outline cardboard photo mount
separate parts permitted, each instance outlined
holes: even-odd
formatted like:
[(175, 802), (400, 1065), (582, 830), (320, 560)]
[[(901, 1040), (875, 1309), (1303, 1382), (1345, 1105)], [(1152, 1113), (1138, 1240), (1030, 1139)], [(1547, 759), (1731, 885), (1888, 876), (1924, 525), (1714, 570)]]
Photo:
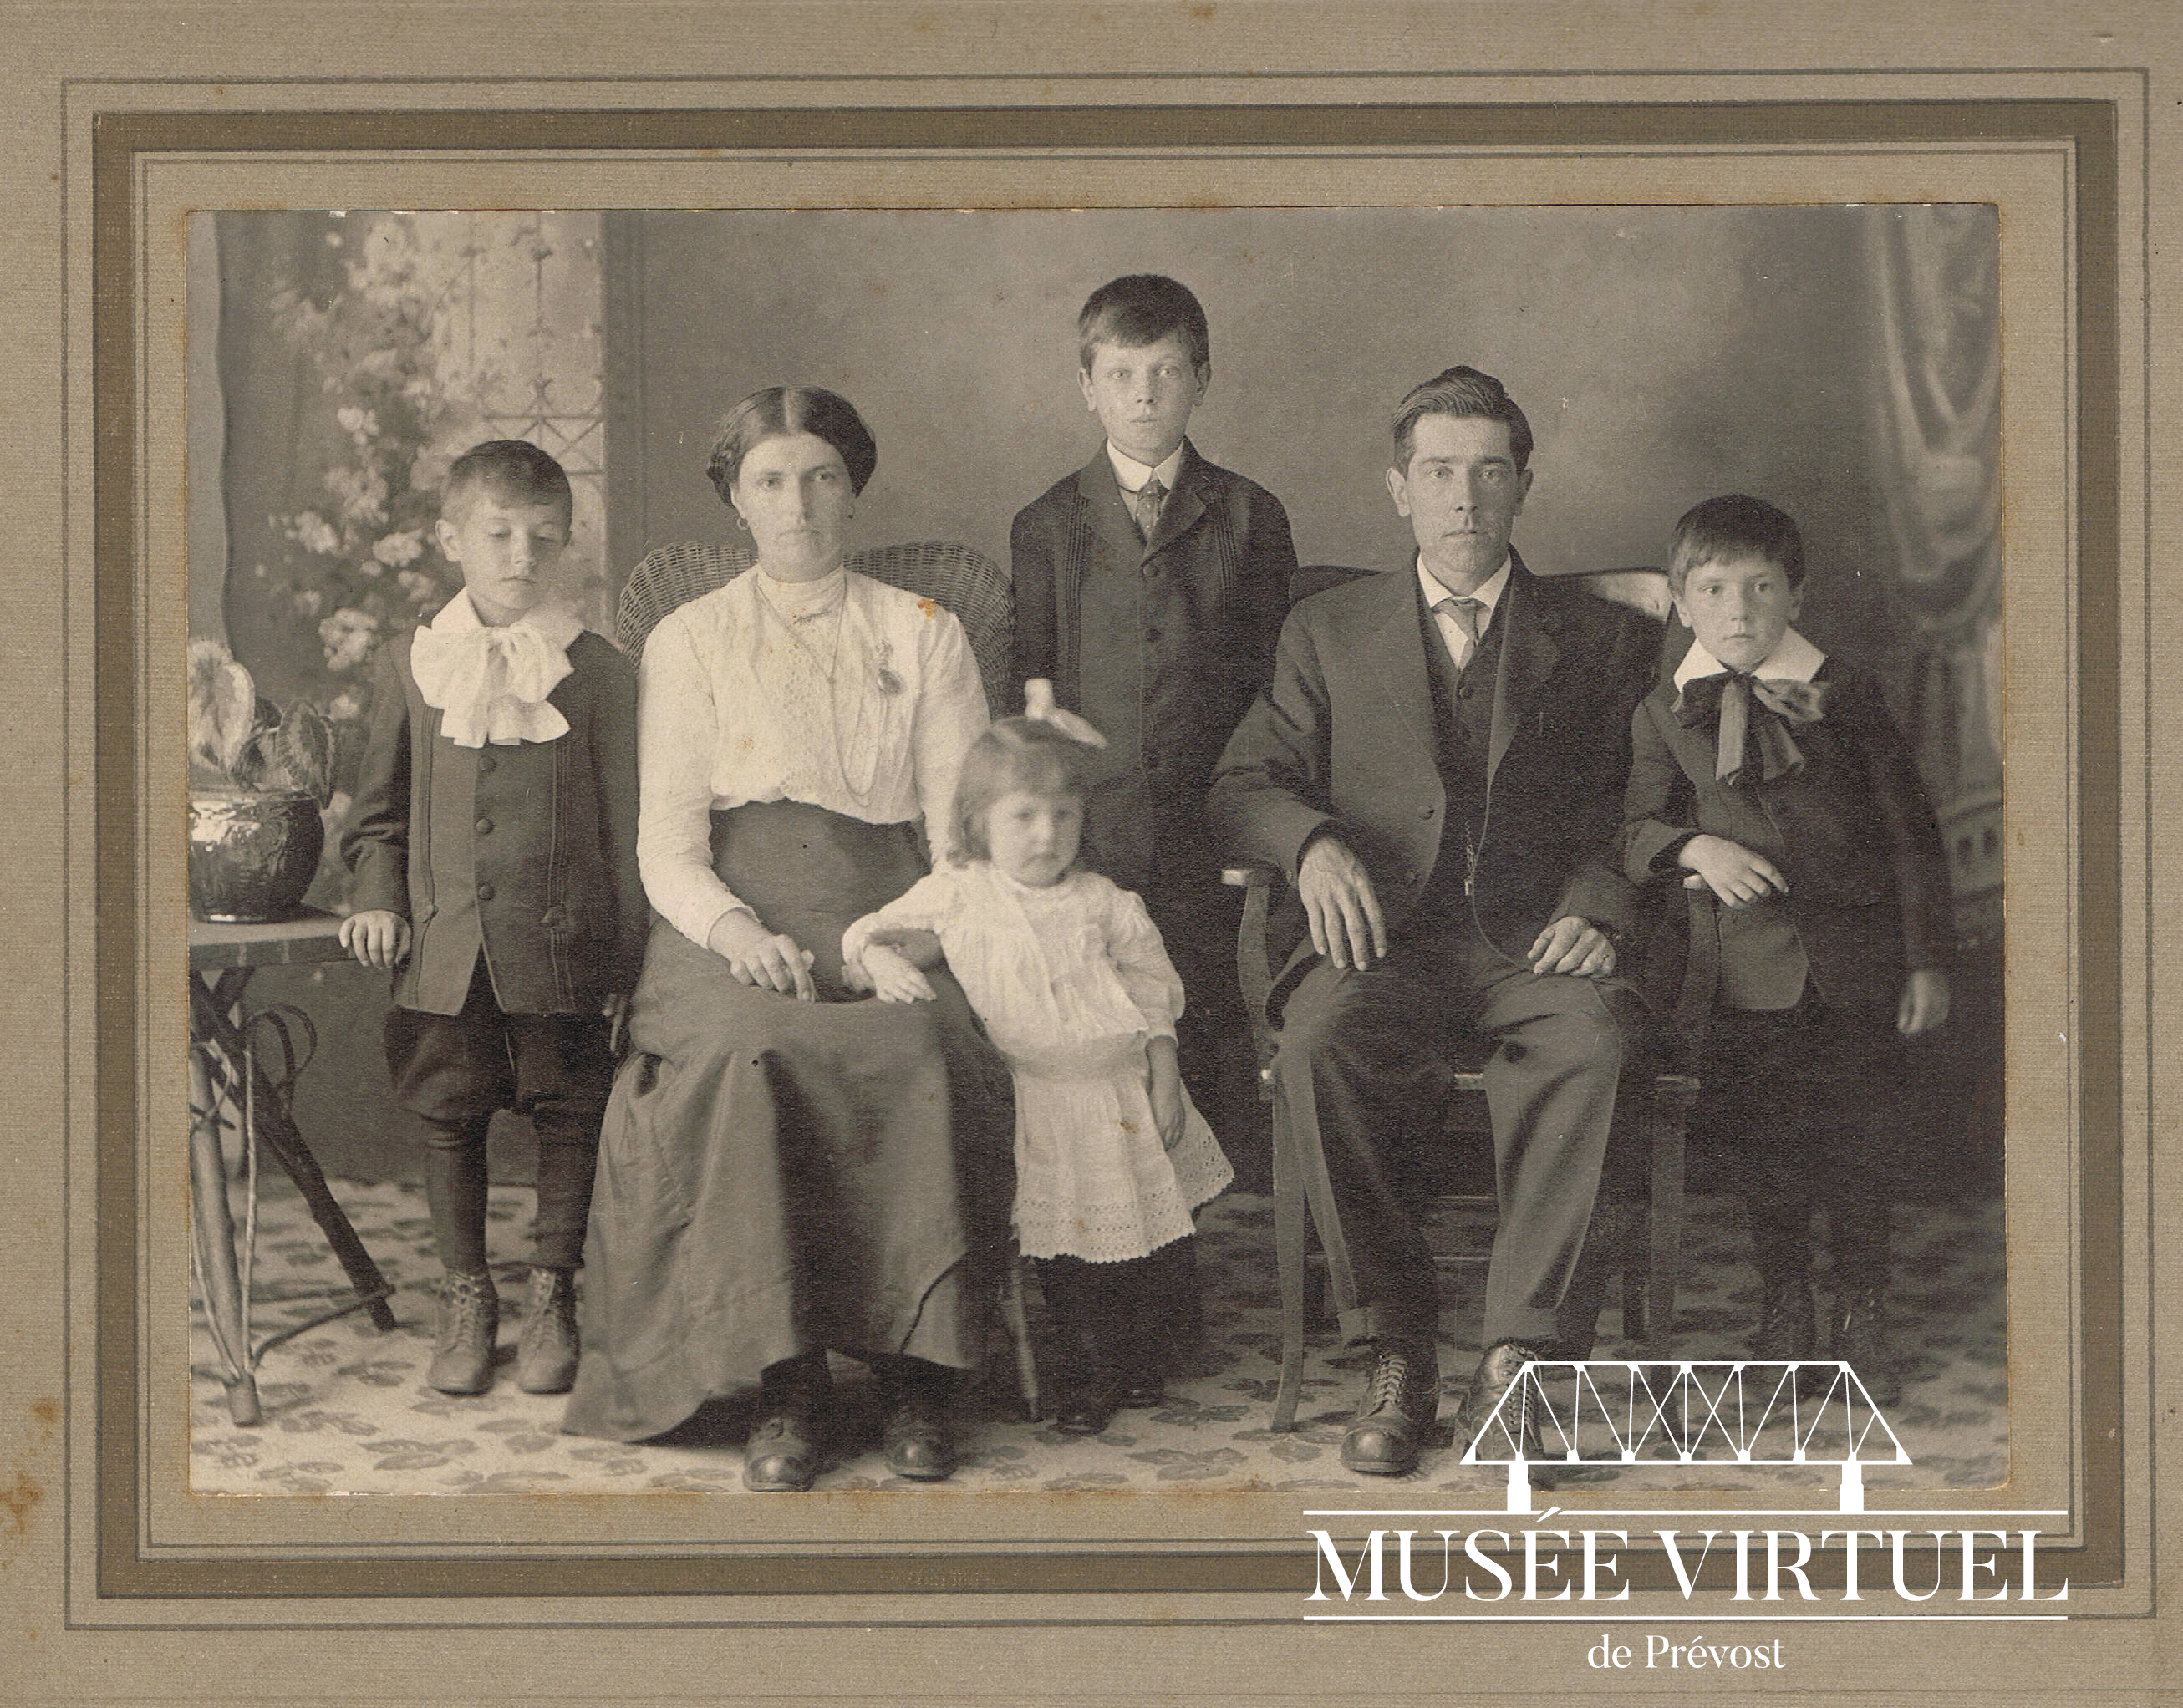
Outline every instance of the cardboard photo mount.
[[(188, 1494), (172, 1305), (187, 1283), (180, 849), (167, 804), (178, 797), (180, 665), (183, 230), (187, 213), (219, 207), (1135, 206), (1200, 206), (1430, 200), (1436, 206), (1815, 201), (1987, 202), (2001, 208), (2009, 380), (2006, 413), (2011, 1481), (1996, 1508), (2067, 1507), (2069, 1534), (2041, 1551), (2073, 1587), (2072, 1619), (2151, 1611), (2152, 1454), (2141, 1284), (2157, 1267), (2146, 1193), (2147, 960), (2146, 636), (2151, 607), (2147, 280), (2150, 79), (2130, 70), (1718, 75), (1657, 79), (1414, 76), (1375, 83), (1115, 80), (1085, 88), (931, 78), (907, 102), (883, 86), (786, 78), (702, 85), (268, 82), (240, 103), (232, 87), (91, 78), (70, 82), (64, 107), (69, 441), (64, 450), (68, 758), (89, 780), (68, 816), (66, 1176), (65, 1607), (70, 1628), (414, 1625), (969, 1627), (1041, 1623), (1294, 1625), (1315, 1568), (1296, 1495), (1175, 1495), (1099, 1512), (1097, 1496), (842, 1496), (735, 1509), (736, 1536), (702, 1496), (211, 1501)], [(1631, 1560), (1627, 1579), (1653, 1605), (1675, 1582), (1658, 1553)]]

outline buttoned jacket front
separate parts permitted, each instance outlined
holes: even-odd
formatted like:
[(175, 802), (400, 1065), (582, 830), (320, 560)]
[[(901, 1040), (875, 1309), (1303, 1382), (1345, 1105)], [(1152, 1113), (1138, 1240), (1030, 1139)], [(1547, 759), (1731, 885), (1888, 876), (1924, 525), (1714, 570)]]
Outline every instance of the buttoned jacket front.
[(1403, 926), (1438, 863), (1453, 857), (1471, 866), (1469, 903), (1480, 931), (1505, 955), (1519, 959), (1547, 923), (1570, 913), (1618, 932), (1635, 923), (1637, 892), (1611, 862), (1630, 751), (1630, 718), (1660, 668), (1660, 625), (1647, 613), (1605, 601), (1578, 584), (1533, 575), (1514, 552), (1496, 624), (1503, 629), (1475, 865), (1448, 814), (1419, 580), (1412, 572), (1366, 575), (1309, 597), (1294, 607), (1282, 632), (1274, 680), (1239, 726), (1219, 763), (1208, 806), (1214, 830), (1228, 854), (1277, 863), (1291, 880), (1276, 952), (1308, 951), (1292, 887), (1303, 849), (1323, 828), (1338, 834), (1365, 862), (1391, 929)]
[[(405, 635), (380, 649), (371, 729), (342, 851), (356, 872), (355, 908), (394, 911), (412, 923), (411, 952), (397, 970), (393, 999), (402, 1006), (455, 1013), (442, 992), (467, 985), (477, 939), (439, 927), (460, 907), (473, 907), (497, 1001), (504, 1013), (597, 1012), (606, 995), (634, 989), (651, 918), (636, 867), (636, 671), (608, 640), (585, 630), (567, 648), (571, 671), (547, 696), (569, 723), (568, 731), (551, 741), (461, 747), (441, 734), (441, 711), (425, 703), (411, 667), (411, 637)], [(467, 896), (440, 893), (431, 842), (436, 798), (451, 789), (475, 801)], [(452, 965), (467, 949), (471, 964)]]
[(1204, 792), (1225, 742), (1270, 673), (1297, 558), (1282, 504), (1256, 483), (1208, 462), (1186, 441), (1181, 467), (1149, 541), (1140, 535), (1103, 446), (1083, 469), (1064, 478), (1015, 517), (1011, 536), (1018, 679), (1052, 679), (1061, 704), (1087, 717), (1108, 739), (1086, 830), (1087, 862), (1126, 889), (1147, 890), (1158, 853), (1214, 876), (1210, 854), (1203, 854)]

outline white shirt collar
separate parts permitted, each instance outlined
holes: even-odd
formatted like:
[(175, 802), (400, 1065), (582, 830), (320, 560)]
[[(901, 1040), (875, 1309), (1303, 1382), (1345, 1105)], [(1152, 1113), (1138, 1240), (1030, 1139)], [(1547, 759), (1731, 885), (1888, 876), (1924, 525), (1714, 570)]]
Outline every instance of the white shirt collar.
[(1425, 567), (1420, 555), (1417, 562), (1417, 573), (1429, 611), (1441, 601), (1453, 597), (1467, 597), (1477, 601), (1485, 607), (1484, 615), (1478, 624), (1478, 630), (1482, 635), (1490, 624), (1509, 577), (1512, 557), (1505, 556), (1499, 568), (1468, 595), (1454, 595)]
[[(1773, 651), (1749, 674), (1765, 679), (1809, 682), (1827, 656), (1793, 627), (1786, 628)], [(1695, 639), (1674, 674), (1674, 685), (1679, 689), (1692, 679), (1726, 673), (1727, 668)]]
[[(582, 631), (583, 624), (571, 610), (554, 601), (543, 601), (510, 625), (530, 628), (556, 646), (565, 650)], [(429, 625), (435, 633), (451, 634), (488, 627), (476, 611), (467, 587), (458, 591), (438, 612)]]
[(1104, 446), (1119, 484), (1125, 493), (1135, 494), (1151, 479), (1157, 476), (1165, 491), (1172, 492), (1184, 459), (1186, 440), (1158, 465), (1147, 465), (1123, 453), (1109, 441)]

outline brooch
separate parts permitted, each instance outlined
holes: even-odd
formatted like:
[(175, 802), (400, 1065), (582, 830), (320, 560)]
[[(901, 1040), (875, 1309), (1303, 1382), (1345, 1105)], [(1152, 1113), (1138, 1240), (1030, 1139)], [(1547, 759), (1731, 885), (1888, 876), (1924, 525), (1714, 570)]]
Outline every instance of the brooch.
[(905, 685), (903, 679), (891, 667), (892, 643), (883, 640), (876, 644), (877, 686), (882, 694), (890, 696), (897, 695), (903, 691)]

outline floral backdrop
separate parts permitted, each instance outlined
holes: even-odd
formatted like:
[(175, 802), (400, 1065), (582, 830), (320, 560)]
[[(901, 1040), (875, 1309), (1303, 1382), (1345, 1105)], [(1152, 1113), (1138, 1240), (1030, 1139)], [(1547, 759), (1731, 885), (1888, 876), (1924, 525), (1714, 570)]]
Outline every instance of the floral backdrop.
[(225, 469), (231, 547), (224, 605), (232, 645), (267, 693), (283, 703), (302, 696), (325, 712), (336, 735), (335, 795), (328, 811), (328, 852), (310, 900), (339, 910), (347, 890), (337, 846), (370, 711), (372, 659), (379, 648), (430, 618), (461, 584), (433, 541), (441, 490), (453, 458), (483, 438), (525, 437), (558, 456), (571, 476), (576, 511), (563, 591), (595, 627), (608, 620), (608, 590), (603, 555), (605, 471), (598, 216), (586, 214), (329, 213), (221, 215), (221, 377), (230, 426)]

